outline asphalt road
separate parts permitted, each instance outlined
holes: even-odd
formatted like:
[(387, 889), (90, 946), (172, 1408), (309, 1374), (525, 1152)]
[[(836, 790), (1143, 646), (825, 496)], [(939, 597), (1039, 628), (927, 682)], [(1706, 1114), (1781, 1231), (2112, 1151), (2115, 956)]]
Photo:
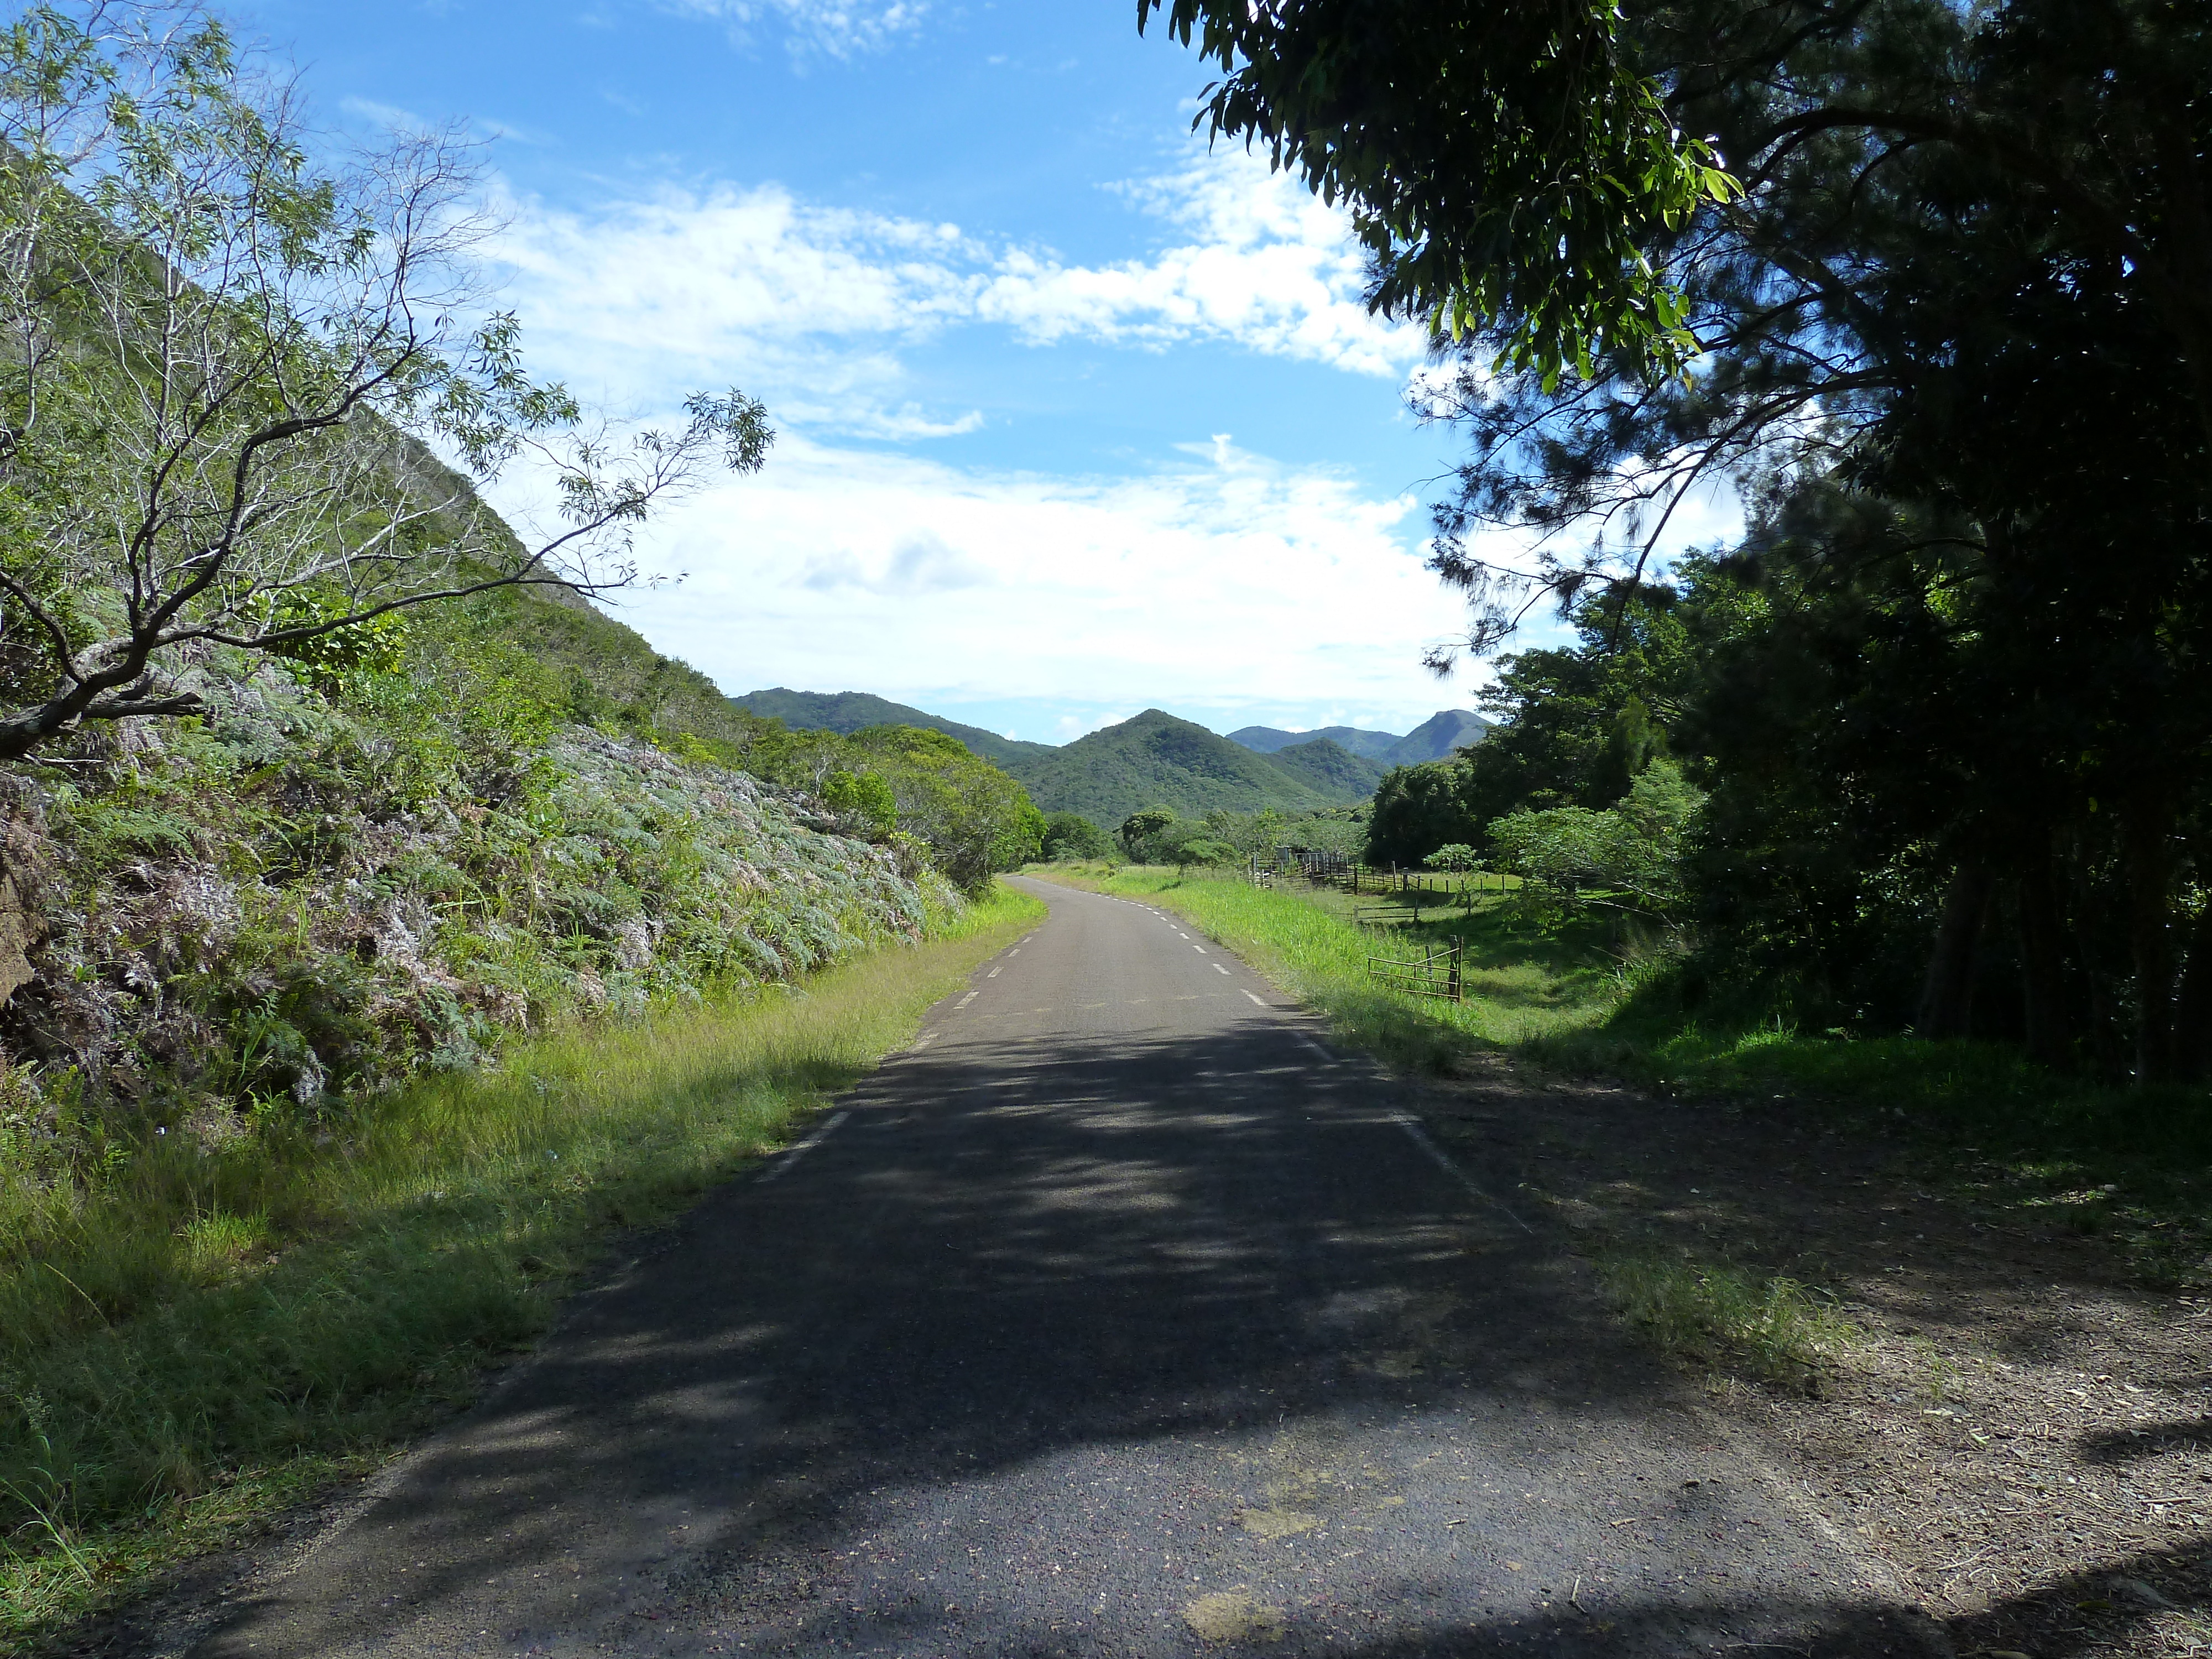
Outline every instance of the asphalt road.
[(1919, 1652), (1925, 1637), (1670, 1376), (1602, 1316), (1563, 1242), (1436, 1151), (1368, 1066), (1332, 1056), (1264, 981), (1173, 919), (1129, 902), (1035, 884), (1052, 917), (933, 1012), (921, 1035), (763, 1170), (716, 1194), (659, 1247), (580, 1299), (544, 1351), (200, 1644), (206, 1656), (708, 1654), (1176, 1656), (1237, 1650), (1362, 1656)]

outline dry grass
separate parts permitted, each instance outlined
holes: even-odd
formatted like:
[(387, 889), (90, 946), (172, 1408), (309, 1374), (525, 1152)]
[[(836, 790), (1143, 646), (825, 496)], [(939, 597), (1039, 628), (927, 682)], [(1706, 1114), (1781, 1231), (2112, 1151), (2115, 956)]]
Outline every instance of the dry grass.
[(1784, 1277), (1658, 1251), (1605, 1253), (1596, 1261), (1601, 1282), (1623, 1316), (1670, 1353), (1722, 1370), (1740, 1371), (1762, 1382), (1818, 1392), (1822, 1369), (1850, 1352), (1860, 1335), (1831, 1295)]

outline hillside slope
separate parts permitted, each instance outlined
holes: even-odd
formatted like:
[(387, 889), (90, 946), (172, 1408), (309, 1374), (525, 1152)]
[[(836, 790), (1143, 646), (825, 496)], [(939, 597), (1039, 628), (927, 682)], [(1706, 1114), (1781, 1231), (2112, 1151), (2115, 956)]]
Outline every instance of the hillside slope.
[(1480, 742), (1492, 723), (1478, 715), (1465, 711), (1441, 710), (1397, 742), (1379, 757), (1385, 766), (1412, 765), (1449, 757), (1455, 750)]
[(1382, 764), (1348, 751), (1332, 739), (1322, 738), (1281, 748), (1267, 757), (1271, 763), (1344, 805), (1370, 796), (1388, 769)]
[(1320, 739), (1328, 739), (1352, 756), (1378, 761), (1395, 744), (1401, 741), (1400, 734), (1337, 726), (1299, 732), (1255, 725), (1228, 733), (1228, 739), (1258, 752), (1273, 755), (1285, 748)]
[[(609, 618), (508, 593), (410, 621), (404, 660), (388, 669), (319, 681), (284, 663), (213, 651), (181, 676), (208, 703), (204, 720), (82, 732), (59, 767), (26, 764), (0, 771), (7, 902), (25, 948), (0, 948), (0, 1049), (14, 1103), (36, 1121), (51, 1079), (80, 1104), (76, 1126), (91, 1135), (108, 1111), (221, 1139), (236, 1108), (285, 1096), (301, 1105), (428, 1069), (467, 1066), (510, 1034), (597, 1009), (634, 1012), (655, 996), (693, 996), (706, 984), (781, 980), (887, 936), (916, 937), (932, 910), (956, 902), (944, 882), (888, 850), (818, 830), (816, 805), (721, 764), (687, 718), (714, 726), (702, 680)], [(77, 1152), (63, 1136), (46, 1150), (65, 1167)], [(599, 704), (600, 720), (578, 720), (578, 702)]]
[(1012, 772), (1022, 760), (1054, 752), (1049, 745), (1008, 738), (981, 728), (941, 717), (870, 694), (857, 692), (825, 693), (799, 691), (780, 687), (750, 692), (727, 700), (736, 707), (757, 715), (780, 720), (794, 730), (822, 729), (847, 734), (869, 727), (904, 725), (939, 731), (959, 741), (981, 757)]
[(1308, 757), (1314, 777), (1281, 765), (1196, 725), (1150, 708), (1127, 721), (1095, 732), (1071, 744), (1010, 767), (1043, 811), (1079, 811), (1109, 829), (1143, 806), (1165, 805), (1189, 817), (1218, 807), (1245, 812), (1270, 805), (1284, 811), (1310, 811), (1364, 798), (1372, 786), (1327, 787), (1319, 780), (1330, 766), (1326, 757)]

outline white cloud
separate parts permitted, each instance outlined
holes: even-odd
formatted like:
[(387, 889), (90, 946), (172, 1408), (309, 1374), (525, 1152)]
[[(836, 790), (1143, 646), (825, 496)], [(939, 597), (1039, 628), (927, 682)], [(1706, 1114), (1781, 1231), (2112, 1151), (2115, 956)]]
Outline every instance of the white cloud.
[[(339, 100), (340, 110), (371, 125), (400, 136), (428, 133), (441, 129), (446, 124), (430, 121), (409, 109), (356, 95), (348, 95)], [(553, 143), (550, 136), (534, 130), (485, 116), (466, 123), (467, 130), (483, 137), (539, 149)]]
[(402, 133), (425, 131), (430, 125), (417, 114), (401, 107), (358, 96), (348, 95), (339, 100), (339, 107), (346, 112), (374, 125)]
[[(1376, 496), (1331, 469), (1282, 467), (1201, 428), (1135, 463), (1133, 476), (1060, 476), (954, 466), (854, 441), (914, 442), (1013, 425), (1019, 413), (929, 405), (905, 361), (921, 343), (991, 330), (1042, 349), (1073, 339), (1153, 351), (1206, 341), (1395, 380), (1422, 359), (1419, 331), (1376, 322), (1361, 303), (1361, 264), (1343, 216), (1232, 149), (1120, 189), (1152, 244), (1130, 257), (1087, 264), (937, 221), (818, 204), (776, 185), (669, 185), (577, 212), (511, 200), (502, 250), (533, 365), (629, 413), (665, 410), (690, 386), (736, 384), (766, 399), (781, 434), (763, 474), (717, 483), (655, 518), (640, 550), (656, 568), (691, 573), (681, 587), (629, 595), (618, 614), (734, 692), (773, 684), (863, 690), (949, 712), (967, 702), (1019, 704), (992, 716), (1066, 740), (1154, 705), (1243, 713), (1231, 726), (1342, 705), (1393, 711), (1401, 730), (1466, 693), (1437, 685), (1418, 661), (1455, 614), (1418, 558), (1425, 521), (1412, 495)], [(520, 479), (496, 492), (503, 507), (525, 504)]]
[(1413, 498), (1375, 499), (1334, 473), (1281, 467), (1219, 438), (1144, 477), (1082, 477), (962, 471), (913, 455), (839, 449), (790, 434), (757, 477), (720, 483), (672, 507), (650, 535), (648, 554), (661, 568), (690, 572), (682, 586), (628, 595), (617, 614), (735, 692), (775, 684), (866, 690), (928, 708), (993, 699), (1099, 711), (1060, 722), (1060, 742), (1149, 705), (1242, 708), (1263, 713), (1346, 705), (1395, 711), (1407, 726), (1467, 694), (1434, 683), (1418, 665), (1421, 648), (1450, 623), (1451, 611), (1415, 556), (1421, 517)]
[(854, 590), (903, 596), (945, 592), (981, 586), (993, 580), (991, 570), (929, 532), (920, 532), (903, 538), (881, 560), (865, 560), (849, 550), (809, 559), (800, 585), (819, 592)]
[(660, 403), (673, 386), (733, 382), (767, 398), (781, 422), (853, 435), (904, 441), (969, 433), (982, 424), (982, 411), (928, 411), (911, 397), (900, 350), (955, 327), (1000, 326), (1036, 346), (1075, 338), (1152, 349), (1208, 339), (1370, 375), (1400, 376), (1422, 356), (1420, 331), (1372, 319), (1360, 299), (1360, 264), (1343, 218), (1243, 152), (1231, 149), (1121, 192), (1182, 237), (1146, 256), (1097, 265), (1072, 264), (1036, 248), (989, 244), (951, 224), (809, 204), (776, 184), (662, 189), (579, 214), (514, 200), (501, 204), (511, 227), (501, 246), (538, 362), (549, 362), (617, 402)]
[(1362, 374), (1397, 375), (1421, 356), (1425, 342), (1419, 330), (1377, 320), (1362, 300), (1364, 262), (1343, 214), (1323, 204), (1293, 176), (1270, 172), (1264, 159), (1231, 148), (1198, 155), (1174, 173), (1119, 186), (1118, 192), (1194, 239), (1140, 258), (1100, 267), (1068, 267), (1024, 251), (1010, 251), (979, 301), (979, 315), (1013, 325), (1024, 337), (1044, 343), (1072, 335), (1159, 345), (1201, 337), (1224, 337), (1262, 352), (1319, 362)]
[(918, 28), (929, 10), (923, 0), (872, 0), (872, 3), (854, 3), (853, 0), (659, 0), (659, 9), (674, 14), (724, 22), (742, 42), (765, 23), (781, 26), (788, 48), (796, 57), (812, 52), (842, 59), (866, 52), (881, 50)]

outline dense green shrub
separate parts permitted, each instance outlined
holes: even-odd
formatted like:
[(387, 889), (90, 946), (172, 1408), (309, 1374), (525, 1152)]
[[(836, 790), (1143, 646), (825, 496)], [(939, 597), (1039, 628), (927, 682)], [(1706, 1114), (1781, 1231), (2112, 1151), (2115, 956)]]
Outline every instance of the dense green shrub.
[(1059, 812), (1048, 817), (1042, 850), (1043, 859), (1058, 861), (1097, 860), (1112, 856), (1115, 848), (1112, 839), (1092, 820), (1079, 812)]

